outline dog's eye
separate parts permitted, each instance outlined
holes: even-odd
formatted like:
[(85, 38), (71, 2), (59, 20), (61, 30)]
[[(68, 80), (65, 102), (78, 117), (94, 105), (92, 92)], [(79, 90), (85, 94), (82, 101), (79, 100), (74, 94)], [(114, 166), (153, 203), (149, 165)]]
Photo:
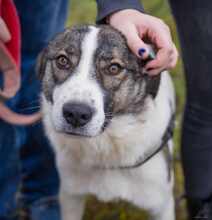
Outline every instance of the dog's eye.
[(71, 63), (69, 59), (64, 55), (59, 55), (56, 59), (56, 66), (57, 64), (58, 68), (63, 69), (69, 69), (71, 67)]
[(122, 68), (122, 66), (118, 63), (114, 63), (109, 66), (109, 71), (111, 75), (115, 75), (119, 74)]

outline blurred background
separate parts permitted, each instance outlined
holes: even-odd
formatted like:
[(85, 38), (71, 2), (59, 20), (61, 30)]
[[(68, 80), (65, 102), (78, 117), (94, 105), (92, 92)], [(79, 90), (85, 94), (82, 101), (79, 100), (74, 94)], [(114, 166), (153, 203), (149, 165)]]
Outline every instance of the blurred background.
[[(180, 161), (180, 135), (181, 121), (183, 110), (184, 100), (185, 94), (184, 77), (181, 57), (176, 67), (171, 73), (172, 77), (174, 81), (176, 92), (177, 110), (176, 125), (174, 137), (175, 145), (175, 156), (174, 160), (175, 176), (175, 197), (177, 201), (176, 208), (177, 220), (186, 220), (185, 200), (183, 200), (179, 203), (180, 196), (184, 193), (183, 184), (183, 178), (181, 166)], [(110, 203), (103, 203), (99, 202), (96, 198), (92, 197), (88, 197), (84, 220), (147, 220), (147, 214), (141, 210), (138, 209), (130, 204), (121, 201)], [(67, 26), (71, 26), (75, 24), (86, 23), (95, 23), (96, 11), (96, 5), (95, 0), (71, 0), (70, 9), (70, 14), (67, 22)], [(171, 30), (173, 38), (178, 48), (180, 53), (180, 49), (175, 23), (171, 14), (170, 8), (167, 0), (142, 0), (142, 3), (147, 13), (162, 18), (169, 26)]]

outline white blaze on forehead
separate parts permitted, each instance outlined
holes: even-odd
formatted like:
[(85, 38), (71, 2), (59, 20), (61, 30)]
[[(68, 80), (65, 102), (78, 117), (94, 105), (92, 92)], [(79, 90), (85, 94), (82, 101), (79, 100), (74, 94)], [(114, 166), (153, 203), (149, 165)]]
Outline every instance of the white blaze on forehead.
[(80, 77), (87, 77), (89, 73), (89, 69), (90, 69), (93, 63), (93, 58), (98, 45), (98, 35), (99, 29), (93, 26), (89, 26), (89, 31), (85, 36), (85, 37), (82, 42), (81, 46), (81, 50), (82, 52), (80, 62), (78, 68), (78, 73), (76, 73), (80, 75)]
[(59, 129), (67, 125), (63, 116), (63, 108), (64, 104), (69, 102), (81, 103), (88, 105), (93, 109), (95, 113), (93, 116), (91, 121), (84, 127), (84, 131), (89, 135), (93, 135), (98, 133), (101, 129), (104, 123), (105, 118), (104, 111), (104, 95), (95, 77), (91, 77), (95, 72), (94, 62), (96, 49), (98, 48), (98, 37), (99, 29), (93, 26), (89, 26), (89, 29), (82, 40), (81, 45), (81, 55), (79, 63), (76, 69), (65, 82), (56, 86), (53, 93), (53, 100), (54, 104), (53, 109), (53, 117), (55, 126)]

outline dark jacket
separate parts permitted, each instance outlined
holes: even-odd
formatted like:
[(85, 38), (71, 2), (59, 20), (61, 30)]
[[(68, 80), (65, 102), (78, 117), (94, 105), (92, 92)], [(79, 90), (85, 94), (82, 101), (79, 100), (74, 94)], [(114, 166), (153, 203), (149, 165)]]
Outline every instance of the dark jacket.
[(98, 9), (97, 19), (97, 23), (105, 23), (105, 18), (112, 13), (113, 13), (120, 10), (127, 9), (135, 9), (143, 12), (143, 8), (139, 0), (96, 0)]

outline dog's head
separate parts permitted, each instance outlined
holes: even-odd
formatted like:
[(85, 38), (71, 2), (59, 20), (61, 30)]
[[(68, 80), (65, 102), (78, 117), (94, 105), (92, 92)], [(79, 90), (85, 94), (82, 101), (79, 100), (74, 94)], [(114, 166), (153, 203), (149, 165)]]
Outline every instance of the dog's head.
[(142, 63), (128, 48), (125, 38), (116, 30), (108, 26), (91, 26), (85, 25), (68, 29), (64, 32), (56, 36), (43, 51), (38, 60), (38, 72), (43, 84), (43, 97), (48, 108), (48, 112), (56, 131), (75, 135), (86, 136), (95, 136), (102, 132), (116, 115), (127, 114), (136, 114), (142, 110), (144, 100), (148, 93), (148, 88), (151, 89), (153, 84), (142, 74)]

